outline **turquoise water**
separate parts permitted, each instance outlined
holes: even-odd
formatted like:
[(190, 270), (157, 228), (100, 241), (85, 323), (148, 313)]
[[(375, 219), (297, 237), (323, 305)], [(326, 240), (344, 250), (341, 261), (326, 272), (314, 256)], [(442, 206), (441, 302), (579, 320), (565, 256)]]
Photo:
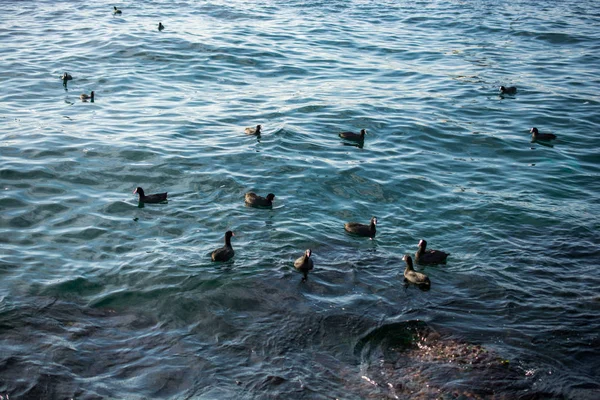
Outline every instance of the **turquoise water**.
[[(600, 5), (595, 1), (431, 2), (332, 1), (74, 2), (44, 0), (35, 2), (4, 1), (0, 40), (0, 242), (0, 394), (14, 398), (141, 399), (306, 398), (596, 398), (600, 396), (599, 196)], [(403, 254), (414, 254), (420, 239), (451, 254), (446, 265), (418, 267), (433, 282), (429, 292), (403, 286)], [(349, 221), (367, 222), (372, 215), (379, 219), (376, 239), (347, 236), (342, 225)], [(231, 228), (236, 258), (230, 263), (211, 263), (210, 255)], [(247, 191), (277, 194), (273, 209), (245, 208), (243, 198)], [(149, 193), (169, 191), (169, 203), (140, 206), (132, 192), (139, 185)], [(311, 247), (315, 266), (306, 283), (293, 268), (293, 261)], [(340, 141), (339, 131), (369, 131), (363, 147)], [(559, 135), (553, 144), (530, 143), (530, 127)], [(264, 125), (261, 138), (244, 135), (245, 126)], [(515, 96), (498, 96), (499, 85), (519, 87)], [(95, 102), (80, 102), (79, 95), (94, 90)], [(58, 77), (66, 71), (74, 76), (65, 89)], [(121, 16), (111, 14), (114, 5), (124, 10)]]

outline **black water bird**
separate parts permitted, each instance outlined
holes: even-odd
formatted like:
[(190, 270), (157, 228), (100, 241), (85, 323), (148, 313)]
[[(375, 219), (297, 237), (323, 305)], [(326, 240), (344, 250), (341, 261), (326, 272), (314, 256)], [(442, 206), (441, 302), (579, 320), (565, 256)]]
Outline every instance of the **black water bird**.
[(344, 225), (344, 227), (347, 232), (361, 236), (369, 237), (372, 239), (376, 234), (376, 230), (377, 218), (373, 216), (370, 221), (368, 225), (355, 222), (349, 222)]
[(360, 142), (364, 141), (366, 132), (366, 129), (361, 129), (360, 133), (359, 134), (351, 132), (343, 132), (339, 133), (339, 137), (343, 139), (356, 142)]
[(142, 203), (159, 203), (167, 200), (167, 192), (163, 193), (159, 193), (155, 194), (145, 195), (144, 191), (141, 187), (137, 187), (133, 192), (133, 194), (138, 194), (139, 196), (139, 202)]
[(61, 75), (61, 80), (63, 81), (63, 85), (66, 86), (68, 81), (73, 79), (71, 75), (66, 72)]
[(90, 95), (89, 95), (85, 93), (80, 95), (80, 99), (85, 102), (86, 102), (89, 100), (92, 102), (94, 102), (94, 91), (91, 91)]
[(266, 198), (258, 195), (252, 192), (245, 193), (245, 203), (250, 206), (257, 207), (272, 207), (272, 203), (275, 196), (273, 193), (269, 193)]
[(258, 125), (254, 128), (250, 127), (246, 127), (245, 130), (245, 134), (250, 135), (255, 135), (260, 136), (262, 127), (261, 125)]
[(517, 90), (518, 89), (514, 86), (504, 87), (506, 86), (500, 86), (499, 90), (500, 92), (500, 94), (505, 94), (512, 95), (516, 94)]
[(164, 26), (160, 21), (158, 25), (158, 30), (161, 31), (164, 29)]
[(427, 250), (427, 241), (423, 239), (420, 240), (418, 245), (419, 249), (415, 254), (415, 261), (419, 264), (434, 264), (445, 263), (447, 258), (450, 254), (443, 251), (437, 250)]
[(412, 259), (409, 254), (404, 255), (402, 260), (405, 261), (406, 265), (404, 272), (405, 281), (412, 283), (421, 287), (426, 287), (426, 288), (430, 287), (430, 281), (427, 275), (419, 272), (414, 271)]
[(547, 133), (539, 133), (538, 129), (536, 127), (532, 127), (534, 128), (531, 128), (530, 132), (532, 135), (532, 141), (538, 141), (536, 140), (545, 141), (554, 140), (558, 138), (555, 134)]
[(113, 14), (117, 15), (121, 15), (122, 13), (121, 9), (120, 11), (115, 5), (114, 7)]
[(295, 260), (294, 266), (298, 271), (302, 272), (304, 276), (302, 280), (305, 281), (307, 280), (308, 274), (309, 271), (313, 270), (314, 266), (313, 260), (310, 258), (312, 253), (311, 249), (307, 249), (304, 254), (304, 255)]
[(225, 234), (225, 245), (220, 248), (215, 250), (211, 253), (211, 257), (212, 261), (228, 261), (233, 257), (235, 253), (231, 245), (231, 236), (235, 236), (233, 231), (227, 231)]

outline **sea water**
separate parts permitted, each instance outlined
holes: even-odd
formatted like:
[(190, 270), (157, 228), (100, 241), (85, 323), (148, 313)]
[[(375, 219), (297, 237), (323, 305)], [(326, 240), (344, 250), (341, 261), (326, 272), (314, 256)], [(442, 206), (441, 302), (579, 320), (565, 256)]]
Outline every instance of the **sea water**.
[[(415, 398), (552, 398), (595, 399), (600, 397), (599, 205), (600, 3), (593, 1), (167, 1), (87, 2), (39, 0), (34, 2), (4, 1), (0, 40), (0, 395), (14, 399), (145, 399), (306, 398), (314, 399)], [(403, 284), (403, 254), (413, 255), (421, 238), (432, 248), (451, 253), (445, 265), (415, 266), (432, 280), (430, 291)], [(210, 252), (222, 245), (225, 230), (234, 230), (235, 259), (227, 263), (211, 263)], [(379, 219), (375, 239), (351, 236), (342, 229), (346, 221), (366, 223), (373, 215)], [(272, 209), (246, 208), (243, 198), (248, 191), (276, 194)], [(292, 264), (309, 247), (316, 266), (304, 283)], [(140, 185), (147, 193), (168, 192), (168, 203), (140, 205), (132, 191)], [(368, 130), (364, 144), (341, 141), (338, 132)], [(553, 143), (531, 143), (530, 127), (559, 136)], [(245, 126), (263, 125), (261, 137), (243, 134)], [(498, 95), (500, 86), (518, 86), (516, 95)], [(78, 95), (95, 91), (94, 101), (81, 102)], [(74, 77), (65, 87), (59, 76), (66, 71)]]

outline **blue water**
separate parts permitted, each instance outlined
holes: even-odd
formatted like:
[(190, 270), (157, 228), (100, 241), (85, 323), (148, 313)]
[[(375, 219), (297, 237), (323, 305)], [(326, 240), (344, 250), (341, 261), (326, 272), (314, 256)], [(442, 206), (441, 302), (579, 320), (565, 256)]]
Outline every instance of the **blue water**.
[[(597, 136), (600, 126), (600, 3), (593, 1), (201, 1), (74, 2), (41, 0), (36, 2), (4, 1), (0, 35), (0, 395), (16, 399), (67, 398), (192, 399), (257, 398), (366, 399), (397, 398), (596, 399), (600, 397), (600, 222), (600, 154)], [(418, 267), (433, 282), (429, 291), (404, 286), (402, 255), (415, 253), (420, 238), (451, 254), (446, 265)], [(379, 222), (375, 240), (346, 235), (342, 225), (350, 220), (367, 223), (373, 215)], [(221, 246), (225, 230), (234, 230), (235, 259), (228, 263), (211, 263), (210, 252)], [(276, 193), (273, 209), (244, 207), (244, 192)], [(132, 192), (139, 185), (149, 193), (169, 191), (169, 203), (140, 206)], [(292, 264), (309, 247), (316, 266), (304, 283)], [(368, 131), (363, 147), (339, 140), (339, 131)], [(555, 143), (530, 143), (530, 127), (557, 134)], [(263, 125), (261, 138), (244, 135), (245, 126)], [(499, 85), (519, 87), (515, 96), (498, 96)], [(95, 102), (81, 102), (79, 95), (94, 90)], [(64, 88), (59, 77), (65, 71), (74, 77)], [(119, 17), (111, 13), (115, 5), (124, 11)]]

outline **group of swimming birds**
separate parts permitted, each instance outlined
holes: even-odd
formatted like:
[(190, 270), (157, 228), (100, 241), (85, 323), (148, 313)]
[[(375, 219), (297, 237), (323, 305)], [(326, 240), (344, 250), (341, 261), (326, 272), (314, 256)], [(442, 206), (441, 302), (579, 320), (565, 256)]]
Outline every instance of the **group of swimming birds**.
[[(86, 93), (80, 95), (80, 99), (85, 102), (90, 101), (90, 102), (94, 102), (94, 91), (92, 91), (89, 95)], [(61, 76), (61, 78), (65, 87), (67, 86), (67, 82), (73, 79), (72, 75), (71, 75), (66, 72)], [(113, 15), (122, 15), (122, 10), (118, 9), (115, 5), (113, 8)], [(161, 31), (165, 29), (164, 25), (160, 21), (158, 25), (158, 30)]]
[[(540, 133), (536, 127), (532, 127), (529, 132), (532, 134), (532, 142), (539, 141), (549, 141), (554, 140), (558, 137), (554, 134), (550, 133)], [(499, 90), (501, 95), (515, 95), (517, 92), (517, 88), (514, 86), (504, 87), (506, 86), (500, 86)]]
[[(427, 249), (427, 241), (422, 239), (418, 245), (419, 249), (415, 254), (415, 261), (421, 265), (445, 263), (449, 253), (439, 250)], [(406, 265), (404, 272), (405, 281), (415, 284), (422, 288), (430, 288), (430, 281), (427, 275), (414, 270), (413, 261), (410, 255), (406, 254), (402, 257)], [(373, 239), (376, 234), (377, 217), (372, 217), (369, 224), (363, 224), (356, 222), (349, 222), (344, 225), (344, 230), (351, 234)], [(223, 262), (227, 261), (234, 257), (235, 252), (231, 244), (231, 238), (235, 236), (233, 231), (229, 230), (225, 233), (225, 245), (211, 252), (211, 260)], [(271, 192), (265, 197), (250, 192), (245, 194), (245, 204), (252, 207), (265, 208), (271, 208), (275, 195)], [(309, 271), (313, 270), (314, 263), (311, 257), (312, 253), (311, 249), (307, 249), (302, 256), (295, 260), (294, 267), (303, 274), (303, 282), (307, 279)], [(137, 187), (133, 193), (138, 194), (140, 203), (161, 203), (167, 201), (167, 192), (146, 195), (142, 187)], [(348, 132), (339, 132), (339, 137), (345, 140), (361, 144), (365, 141), (366, 129), (361, 129), (360, 133)], [(556, 135), (549, 133), (541, 133), (534, 127), (529, 131), (532, 135), (532, 141), (548, 141), (556, 139)], [(245, 134), (250, 135), (260, 136), (262, 132), (262, 124), (255, 127), (245, 128)], [(515, 95), (518, 89), (513, 86), (508, 87), (500, 86), (500, 95)], [(94, 102), (94, 90), (89, 94), (80, 94), (80, 100)], [(66, 71), (61, 77), (64, 87), (68, 81), (74, 79)], [(119, 15), (123, 12), (114, 6), (113, 14)], [(159, 32), (164, 29), (164, 25), (159, 22), (158, 27)]]
[[(113, 15), (122, 15), (122, 10), (118, 9), (115, 5), (113, 8)], [(161, 31), (164, 29), (164, 26), (160, 21), (158, 25), (158, 30)]]
[[(439, 250), (435, 250), (427, 249), (427, 244), (426, 240), (420, 240), (418, 245), (419, 249), (415, 254), (415, 261), (420, 264), (436, 264), (445, 263), (449, 253)], [(376, 234), (377, 217), (373, 216), (368, 224), (364, 224), (356, 222), (348, 222), (344, 224), (345, 231), (356, 236), (368, 237), (372, 240)], [(430, 288), (430, 281), (426, 274), (415, 271), (413, 267), (413, 261), (410, 255), (404, 255), (403, 260), (407, 264), (404, 273), (405, 281), (415, 284), (423, 288)], [(212, 261), (224, 262), (229, 260), (234, 257), (235, 253), (231, 243), (231, 238), (235, 236), (234, 231), (228, 230), (225, 234), (224, 238), (225, 244), (211, 253), (211, 257)], [(247, 206), (259, 208), (272, 208), (275, 195), (271, 192), (265, 197), (260, 196), (253, 192), (249, 192), (245, 194), (244, 202)], [(294, 262), (294, 267), (303, 274), (303, 282), (307, 279), (309, 271), (313, 270), (314, 263), (311, 257), (312, 253), (312, 249), (307, 249), (301, 257), (297, 258)], [(139, 195), (139, 203), (161, 203), (167, 200), (167, 192), (146, 195), (142, 187), (138, 187), (132, 192)], [(260, 125), (255, 129), (260, 129)]]

